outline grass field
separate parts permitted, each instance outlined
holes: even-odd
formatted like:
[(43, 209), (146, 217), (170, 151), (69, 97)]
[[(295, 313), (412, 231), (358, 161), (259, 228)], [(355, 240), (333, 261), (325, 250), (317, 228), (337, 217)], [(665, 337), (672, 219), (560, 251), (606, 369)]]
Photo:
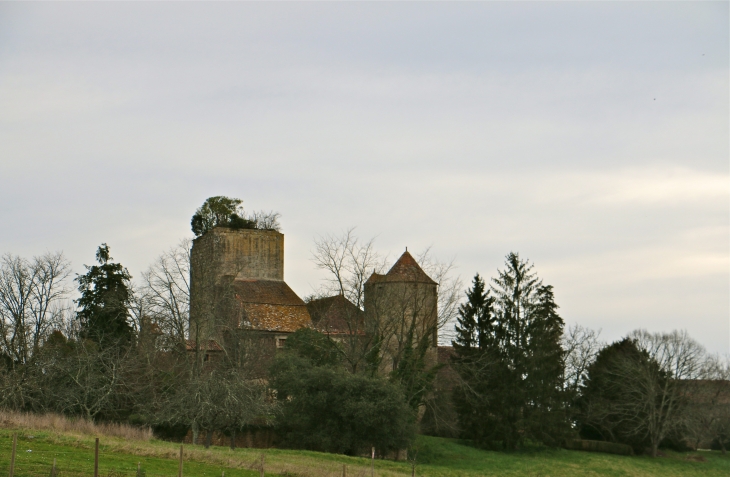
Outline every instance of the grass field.
[[(730, 456), (723, 456), (718, 452), (671, 453), (659, 458), (631, 457), (563, 450), (540, 450), (510, 453), (491, 452), (475, 449), (453, 440), (425, 437), (418, 439), (416, 475), (434, 477), (479, 476), (641, 476), (730, 476)], [(259, 476), (260, 455), (264, 454), (266, 476), (340, 476), (346, 464), (348, 477), (370, 476), (370, 461), (366, 459), (304, 451), (243, 449), (232, 450), (216, 446), (208, 450), (198, 446), (185, 446), (184, 476), (221, 476), (224, 471), (226, 477)], [(89, 428), (84, 431), (11, 428), (5, 423), (0, 432), (0, 476), (8, 475), (12, 435), (18, 433), (18, 446), (15, 477), (49, 476), (52, 462), (56, 459), (60, 477), (92, 476), (93, 470), (94, 436), (89, 434)], [(107, 477), (135, 476), (138, 461), (148, 477), (177, 476), (179, 444), (149, 439), (137, 439), (119, 435), (100, 435), (100, 476)], [(375, 476), (411, 476), (411, 463), (375, 460)]]

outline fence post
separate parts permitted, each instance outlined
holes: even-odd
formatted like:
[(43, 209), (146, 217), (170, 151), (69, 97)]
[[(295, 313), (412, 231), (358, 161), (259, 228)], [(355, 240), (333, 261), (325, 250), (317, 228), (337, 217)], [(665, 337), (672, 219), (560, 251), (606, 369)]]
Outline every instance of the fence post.
[(265, 454), (262, 453), (261, 456), (260, 476), (260, 477), (264, 477), (265, 475)]
[(415, 477), (416, 473), (415, 475), (415, 467), (416, 465), (414, 461), (412, 464), (412, 472), (411, 476), (414, 477)]
[(99, 438), (95, 438), (95, 445), (94, 466), (94, 477), (98, 477), (99, 452)]
[(13, 436), (12, 448), (11, 457), (10, 468), (9, 473), (9, 477), (14, 477), (14, 471), (16, 454), (17, 442), (17, 433), (14, 433)]
[(178, 477), (183, 477), (183, 446), (182, 443), (180, 447), (179, 460), (179, 464)]
[(374, 477), (374, 463), (375, 449), (376, 448), (372, 447), (371, 452), (371, 477)]
[(54, 458), (51, 474), (51, 477), (57, 477), (56, 460), (56, 458)]
[(342, 475), (342, 477), (347, 477), (347, 468), (346, 464), (343, 464)]

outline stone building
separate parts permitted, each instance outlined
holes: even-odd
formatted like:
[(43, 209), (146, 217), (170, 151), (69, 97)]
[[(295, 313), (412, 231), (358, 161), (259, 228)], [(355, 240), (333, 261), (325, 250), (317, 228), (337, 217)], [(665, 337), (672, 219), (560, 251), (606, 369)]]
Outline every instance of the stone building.
[(284, 235), (274, 230), (215, 228), (194, 240), (191, 255), (190, 349), (203, 350), (220, 348), (221, 352), (230, 353), (238, 349), (242, 339), (257, 337), (255, 355), (264, 360), (284, 345), (288, 335), (303, 327), (311, 327), (328, 335), (337, 341), (375, 334), (381, 337), (381, 370), (386, 373), (397, 366), (399, 358), (408, 341), (414, 344), (425, 338), (428, 342), (429, 352), (435, 364), (437, 341), (437, 285), (421, 268), (413, 257), (406, 251), (386, 274), (372, 274), (365, 286), (365, 311), (361, 310), (341, 296), (323, 298), (306, 303), (284, 282)]
[(424, 272), (410, 253), (406, 250), (386, 274), (373, 273), (365, 285), (365, 311), (367, 332), (378, 333), (383, 341), (381, 347), (381, 371), (387, 373), (396, 368), (407, 345), (416, 346), (424, 340), (428, 348), (427, 358), (432, 364), (436, 364), (436, 353), (438, 340), (437, 331), (437, 283)]
[(233, 352), (240, 345), (241, 331), (248, 331), (248, 337), (256, 335), (259, 354), (270, 354), (272, 350), (283, 346), (288, 335), (300, 328), (310, 326), (311, 321), (305, 302), (284, 282), (284, 235), (274, 230), (242, 229), (235, 230), (223, 227), (216, 227), (194, 240), (191, 255), (191, 277), (190, 342), (196, 349), (204, 348), (203, 343), (215, 342), (226, 352)]

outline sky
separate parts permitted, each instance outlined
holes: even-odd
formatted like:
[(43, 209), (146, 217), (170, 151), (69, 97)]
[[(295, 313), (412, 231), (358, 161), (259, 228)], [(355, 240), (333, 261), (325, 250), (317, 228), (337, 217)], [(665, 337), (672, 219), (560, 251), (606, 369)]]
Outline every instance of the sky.
[(243, 199), (246, 210), (278, 210), (286, 243), (285, 280), (302, 297), (319, 287), (323, 277), (310, 260), (315, 238), (354, 227), (362, 239), (376, 237), (376, 248), (394, 262), (407, 246), (413, 253), (430, 247), (434, 258), (453, 262), (465, 285), (476, 273), (493, 278), (512, 250), (531, 262), (544, 282), (552, 285), (564, 322), (602, 330), (601, 337), (610, 342), (639, 327), (653, 332), (685, 329), (711, 352), (730, 353), (730, 19), (728, 2), (296, 3), (0, 3), (0, 252), (28, 257), (61, 250), (81, 274), (101, 242), (109, 243), (112, 256), (137, 277), (165, 250), (191, 235), (189, 218), (208, 196), (225, 195)]

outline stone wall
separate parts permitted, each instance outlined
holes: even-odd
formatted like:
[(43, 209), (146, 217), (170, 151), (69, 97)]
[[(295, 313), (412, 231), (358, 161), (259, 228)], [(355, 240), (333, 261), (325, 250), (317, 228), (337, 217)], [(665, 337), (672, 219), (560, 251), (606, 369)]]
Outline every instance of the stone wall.
[(195, 280), (197, 270), (212, 269), (216, 283), (224, 276), (231, 276), (237, 278), (244, 278), (270, 280), (284, 280), (284, 235), (279, 232), (271, 230), (245, 229), (235, 230), (223, 227), (217, 227), (202, 236), (194, 240), (191, 259), (192, 271), (192, 279)]
[(233, 283), (236, 279), (250, 279), (283, 281), (284, 259), (284, 236), (275, 230), (241, 229), (235, 230), (223, 227), (217, 227), (194, 240), (191, 252), (191, 264), (190, 340), (220, 339), (220, 331), (237, 328), (238, 324), (232, 321), (236, 304)]

